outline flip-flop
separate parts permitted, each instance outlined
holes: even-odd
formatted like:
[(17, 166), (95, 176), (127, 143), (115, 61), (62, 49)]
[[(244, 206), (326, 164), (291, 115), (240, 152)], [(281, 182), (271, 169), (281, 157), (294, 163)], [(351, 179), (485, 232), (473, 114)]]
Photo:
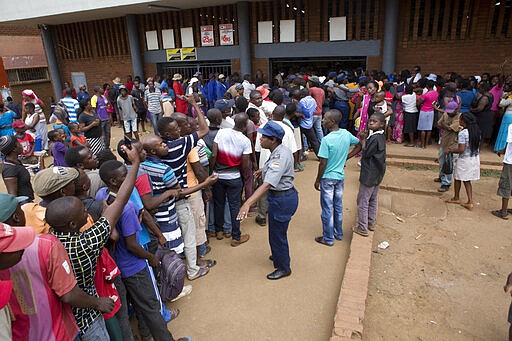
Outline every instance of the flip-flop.
[(206, 275), (209, 271), (210, 269), (207, 267), (200, 267), (200, 268), (196, 275), (193, 276), (188, 278), (191, 281), (195, 280)]
[(466, 203), (462, 203), (464, 204), (459, 204), (463, 207), (471, 211), (473, 209), (474, 205), (472, 204)]
[(355, 227), (352, 227), (352, 231), (355, 233), (364, 237), (368, 237), (369, 235), (370, 234), (366, 231), (362, 230), (357, 226), (353, 226)]
[(504, 211), (499, 210), (495, 210), (490, 212), (495, 216), (505, 220), (508, 220), (508, 211), (507, 209), (507, 213), (502, 212)]
[(446, 203), (461, 204), (460, 200), (456, 200), (452, 198), (453, 199), (446, 199), (445, 202)]
[(216, 260), (210, 259), (206, 259), (205, 262), (205, 266), (209, 268), (211, 268), (217, 264)]

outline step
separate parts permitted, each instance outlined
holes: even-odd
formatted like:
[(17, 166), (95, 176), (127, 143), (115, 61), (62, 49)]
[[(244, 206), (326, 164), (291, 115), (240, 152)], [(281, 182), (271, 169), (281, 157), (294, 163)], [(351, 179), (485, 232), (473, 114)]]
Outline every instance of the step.
[[(397, 153), (387, 153), (387, 159), (393, 158), (400, 159), (420, 160), (437, 162), (436, 161), (438, 156), (421, 155), (408, 155)], [(492, 161), (488, 160), (483, 160), (481, 156), (480, 164), (482, 165), (499, 166), (501, 170), (501, 168), (503, 163), (501, 160)]]
[[(403, 167), (417, 167), (435, 170), (439, 170), (439, 164), (433, 160), (429, 160), (413, 158), (395, 157), (387, 155), (386, 163), (387, 165)], [(502, 171), (502, 164), (497, 165), (481, 163), (480, 168), (482, 170), (497, 171)]]

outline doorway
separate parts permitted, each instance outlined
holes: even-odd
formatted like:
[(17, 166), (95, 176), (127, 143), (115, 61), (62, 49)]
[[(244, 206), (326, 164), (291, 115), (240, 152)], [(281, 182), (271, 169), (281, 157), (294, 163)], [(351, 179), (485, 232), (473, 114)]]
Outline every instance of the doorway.
[(202, 73), (204, 79), (208, 81), (209, 74), (217, 73), (221, 73), (227, 76), (231, 74), (231, 60), (223, 60), (221, 61), (191, 62), (163, 63), (157, 65), (157, 70), (160, 75), (167, 74), (171, 76), (176, 73), (182, 74), (183, 78), (188, 79), (192, 78), (194, 74), (198, 71)]
[(293, 58), (271, 59), (269, 64), (270, 68), (270, 74), (274, 77), (277, 73), (282, 72), (286, 75), (294, 74), (298, 72), (308, 72), (315, 71), (316, 74), (320, 76), (327, 76), (328, 72), (332, 71), (347, 70), (354, 70), (360, 67), (364, 69), (366, 68), (366, 56), (358, 56), (356, 57), (343, 57), (297, 58)]

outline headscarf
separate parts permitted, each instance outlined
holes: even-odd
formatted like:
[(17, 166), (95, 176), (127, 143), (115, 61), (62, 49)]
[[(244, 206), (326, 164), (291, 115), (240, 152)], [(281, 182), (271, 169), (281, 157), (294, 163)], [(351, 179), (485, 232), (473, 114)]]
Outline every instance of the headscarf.
[(4, 136), (0, 137), (0, 153), (4, 155), (8, 155), (10, 153), (14, 150), (16, 146), (17, 138), (14, 136)]
[(26, 89), (22, 91), (22, 95), (30, 97), (30, 98), (38, 100), (38, 98), (34, 91), (30, 89)]

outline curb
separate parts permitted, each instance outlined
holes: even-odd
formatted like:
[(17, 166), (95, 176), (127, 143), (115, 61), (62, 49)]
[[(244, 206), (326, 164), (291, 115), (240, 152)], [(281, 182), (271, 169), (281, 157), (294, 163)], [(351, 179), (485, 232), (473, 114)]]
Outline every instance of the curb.
[(438, 190), (425, 190), (413, 188), (408, 188), (389, 185), (384, 185), (380, 184), (380, 189), (385, 190), (397, 192), (416, 194), (422, 195), (433, 196), (441, 196), (444, 194), (441, 192), (436, 191)]
[(363, 324), (365, 312), (365, 306), (367, 295), (370, 271), (373, 235), (371, 231), (369, 237), (363, 237), (353, 233), (350, 248), (350, 254), (346, 266), (338, 300), (336, 313), (334, 319), (334, 325), (330, 341), (334, 341), (362, 339), (363, 331)]

